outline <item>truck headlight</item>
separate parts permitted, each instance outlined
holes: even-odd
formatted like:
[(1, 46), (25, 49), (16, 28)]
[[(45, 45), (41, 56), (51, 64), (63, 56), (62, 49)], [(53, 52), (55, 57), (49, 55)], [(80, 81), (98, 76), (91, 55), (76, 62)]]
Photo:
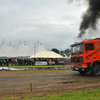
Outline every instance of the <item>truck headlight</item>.
[(84, 67), (84, 65), (81, 66)]
[(72, 65), (72, 69), (74, 66), (75, 65)]
[(82, 67), (87, 68), (87, 65), (82, 65)]

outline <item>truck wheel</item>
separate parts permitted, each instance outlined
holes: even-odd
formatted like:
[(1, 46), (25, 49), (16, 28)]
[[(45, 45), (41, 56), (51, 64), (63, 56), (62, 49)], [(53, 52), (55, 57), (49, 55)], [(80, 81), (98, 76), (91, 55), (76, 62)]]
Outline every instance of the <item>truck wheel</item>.
[(100, 73), (100, 65), (96, 65), (98, 64), (94, 65), (91, 71), (91, 74), (95, 76), (98, 76)]
[(79, 71), (80, 74), (85, 75), (87, 72), (88, 71)]

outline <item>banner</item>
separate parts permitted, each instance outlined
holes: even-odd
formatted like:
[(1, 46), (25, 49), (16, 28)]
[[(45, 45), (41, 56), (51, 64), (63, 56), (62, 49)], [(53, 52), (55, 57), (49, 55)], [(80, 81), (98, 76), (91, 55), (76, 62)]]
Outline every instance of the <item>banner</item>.
[(36, 60), (35, 65), (47, 65), (47, 62), (45, 61), (37, 61)]

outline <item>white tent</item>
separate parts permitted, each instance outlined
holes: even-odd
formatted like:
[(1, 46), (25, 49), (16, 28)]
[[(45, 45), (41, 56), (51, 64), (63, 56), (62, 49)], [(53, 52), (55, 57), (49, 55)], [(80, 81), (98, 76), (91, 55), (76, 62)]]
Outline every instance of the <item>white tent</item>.
[(8, 47), (8, 49), (5, 55), (7, 57), (8, 52), (12, 49), (11, 42), (10, 40), (10, 43)]
[(42, 46), (43, 45), (39, 43), (39, 40), (35, 46), (34, 45), (33, 52), (35, 52), (31, 55), (33, 55), (39, 52), (40, 51), (48, 51)]
[[(11, 49), (12, 49), (11, 45), (9, 45), (9, 47), (4, 44), (4, 39), (2, 45), (0, 46), (0, 57), (2, 57), (3, 58), (6, 57), (7, 52)], [(10, 43), (11, 44), (11, 43)]]
[(13, 48), (11, 47), (11, 41), (9, 46), (6, 46), (4, 43), (4, 39), (3, 42), (1, 46), (0, 47), (0, 57), (4, 58), (5, 57), (10, 57), (8, 58), (15, 57), (29, 57), (36, 53), (40, 51), (48, 51), (42, 46), (43, 45), (38, 42), (34, 47), (30, 47), (26, 46), (26, 44), (23, 45), (20, 40), (19, 44), (15, 47)]
[(19, 43), (16, 47), (11, 49), (8, 53), (7, 56), (10, 57), (21, 57), (25, 56), (25, 52), (27, 51), (28, 47), (23, 45), (20, 41)]
[(52, 51), (41, 51), (32, 56), (29, 58), (62, 58), (64, 57)]
[(6, 56), (6, 52), (7, 52), (9, 48), (4, 44), (3, 43), (0, 47), (0, 57), (5, 57)]

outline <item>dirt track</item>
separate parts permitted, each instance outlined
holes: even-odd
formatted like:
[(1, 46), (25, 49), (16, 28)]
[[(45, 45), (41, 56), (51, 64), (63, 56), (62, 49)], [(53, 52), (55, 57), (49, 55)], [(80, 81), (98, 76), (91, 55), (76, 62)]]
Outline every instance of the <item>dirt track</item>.
[(97, 77), (92, 76), (90, 73), (84, 76), (81, 75), (77, 72), (69, 70), (40, 70), (34, 71), (35, 70), (31, 71), (0, 71), (0, 98), (9, 97), (29, 97), (30, 95), (30, 81), (32, 84), (32, 96), (44, 96), (53, 94), (57, 94), (65, 92), (65, 93), (69, 92), (73, 92), (80, 91), (96, 89), (100, 89), (100, 76), (95, 76)]

